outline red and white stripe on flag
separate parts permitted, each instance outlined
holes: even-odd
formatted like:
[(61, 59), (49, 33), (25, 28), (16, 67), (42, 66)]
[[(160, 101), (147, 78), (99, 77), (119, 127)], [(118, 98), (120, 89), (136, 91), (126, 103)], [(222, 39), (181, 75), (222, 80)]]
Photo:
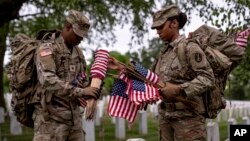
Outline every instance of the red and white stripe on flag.
[(146, 78), (148, 80), (154, 84), (158, 83), (159, 82), (159, 78), (157, 74), (154, 73), (148, 69), (148, 72)]
[(132, 86), (131, 90), (132, 89), (130, 94), (129, 95), (130, 98), (135, 104), (140, 105), (144, 103), (153, 103), (159, 100), (160, 98), (159, 94), (159, 90), (153, 86), (146, 83), (145, 83), (141, 85), (144, 85), (145, 89), (145, 92), (143, 89), (142, 91), (138, 90), (134, 90)]
[(127, 120), (131, 123), (135, 120), (137, 113), (140, 107), (140, 106), (137, 105), (128, 98), (128, 94), (130, 93), (130, 88), (131, 88), (129, 79), (125, 74), (121, 73), (119, 76), (120, 79), (117, 79), (114, 84), (112, 90), (111, 95), (108, 106), (108, 112), (109, 116), (118, 117), (123, 118)]
[(101, 49), (99, 51), (98, 49), (95, 53), (95, 59), (93, 65), (91, 67), (91, 71), (90, 71), (92, 79), (93, 78), (98, 78), (102, 80), (105, 78), (107, 70), (107, 66), (108, 62), (109, 52), (105, 50)]
[(111, 96), (109, 101), (108, 112), (109, 116), (118, 117), (123, 118), (127, 120), (131, 123), (135, 120), (137, 113), (140, 107), (133, 102), (126, 98), (124, 98), (120, 96), (116, 95), (117, 96)]
[(249, 28), (239, 33), (236, 38), (236, 41), (235, 41), (238, 46), (246, 48), (249, 35), (250, 35), (250, 26)]

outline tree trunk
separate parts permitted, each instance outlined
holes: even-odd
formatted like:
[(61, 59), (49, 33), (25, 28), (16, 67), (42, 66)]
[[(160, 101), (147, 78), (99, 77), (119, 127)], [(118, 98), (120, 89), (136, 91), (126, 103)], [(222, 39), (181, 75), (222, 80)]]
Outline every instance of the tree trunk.
[(23, 3), (29, 1), (27, 0), (1, 0), (0, 3), (0, 27), (1, 27), (6, 23), (7, 23), (12, 20), (18, 18), (19, 14), (19, 11), (23, 4)]
[(3, 81), (3, 74), (4, 70), (3, 66), (4, 62), (4, 57), (6, 49), (6, 40), (9, 30), (9, 23), (5, 23), (1, 28), (0, 26), (0, 34), (1, 32), (0, 37), (0, 107), (4, 107), (6, 110), (6, 107), (4, 99), (4, 92), (3, 88), (4, 90)]
[(4, 70), (3, 66), (4, 62), (4, 57), (6, 49), (6, 40), (9, 30), (9, 22), (14, 19), (18, 18), (19, 14), (19, 11), (23, 4), (23, 3), (29, 1), (27, 0), (1, 0), (0, 3), (0, 42), (0, 106), (5, 108), (6, 110), (6, 107), (4, 99), (4, 92), (3, 87), (4, 89), (3, 82), (3, 74)]

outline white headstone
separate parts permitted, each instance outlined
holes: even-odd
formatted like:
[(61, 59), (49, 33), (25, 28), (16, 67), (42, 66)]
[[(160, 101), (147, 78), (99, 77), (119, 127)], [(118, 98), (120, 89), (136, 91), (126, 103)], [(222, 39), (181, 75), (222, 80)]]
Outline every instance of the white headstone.
[(223, 109), (220, 113), (221, 117), (221, 121), (227, 121), (228, 115), (228, 109)]
[(147, 112), (145, 111), (139, 111), (139, 133), (143, 135), (147, 134), (148, 130), (147, 123)]
[(10, 116), (10, 133), (14, 135), (18, 135), (22, 134), (22, 129), (21, 124), (17, 121), (16, 116), (15, 117), (12, 113)]
[(82, 121), (83, 123), (83, 128), (86, 133), (85, 138), (86, 141), (95, 141), (95, 130), (94, 121), (92, 120), (86, 120), (84, 117)]
[(106, 95), (108, 96), (105, 96), (105, 102), (108, 103), (110, 99), (110, 95)]
[(99, 114), (100, 118), (102, 118), (104, 114), (104, 108), (105, 100), (99, 100), (98, 102), (99, 110)]
[(250, 125), (250, 122), (249, 117), (246, 116), (242, 118), (243, 122), (243, 124), (248, 125)]
[(240, 117), (240, 108), (238, 107), (236, 108), (235, 109), (235, 117), (236, 119)]
[(242, 117), (244, 116), (243, 110), (244, 108), (242, 105), (239, 109), (239, 116)]
[(100, 110), (100, 108), (99, 103), (96, 108), (96, 114), (94, 118), (95, 118), (94, 121), (95, 119), (95, 124), (96, 126), (100, 126), (101, 124)]
[(152, 111), (154, 119), (157, 119), (159, 113), (158, 112), (158, 105), (157, 104), (153, 104), (152, 107)]
[(228, 138), (230, 138), (230, 125), (234, 125), (238, 123), (237, 122), (234, 118), (230, 118), (229, 120), (228, 118)]
[(244, 105), (243, 112), (243, 116), (248, 116), (247, 109), (246, 105), (245, 107)]
[(4, 123), (5, 119), (5, 115), (4, 108), (2, 107), (0, 107), (0, 123)]
[(115, 133), (115, 137), (118, 139), (124, 139), (125, 137), (125, 119), (116, 117)]
[(217, 116), (216, 120), (217, 118), (217, 122), (220, 122), (221, 120), (221, 111)]
[(247, 108), (246, 112), (247, 116), (250, 116), (250, 106), (247, 106), (246, 110)]
[(217, 122), (208, 122), (207, 127), (207, 141), (220, 141), (219, 127)]
[(233, 108), (229, 108), (231, 109), (227, 109), (229, 110), (229, 113), (228, 116), (229, 114), (228, 118), (232, 118), (233, 116)]

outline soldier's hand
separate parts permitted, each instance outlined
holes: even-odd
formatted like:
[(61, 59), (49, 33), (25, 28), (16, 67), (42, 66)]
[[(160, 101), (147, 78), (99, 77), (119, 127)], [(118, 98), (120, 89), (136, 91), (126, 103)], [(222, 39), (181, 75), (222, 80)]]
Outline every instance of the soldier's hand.
[(82, 90), (83, 95), (82, 96), (86, 99), (92, 98), (97, 99), (100, 97), (100, 92), (98, 88), (94, 87), (87, 87)]
[(83, 97), (84, 99), (95, 98), (93, 99), (98, 99), (100, 95), (99, 89), (94, 87), (87, 87), (83, 88), (76, 88), (75, 91), (70, 95), (72, 96), (79, 97)]
[(162, 88), (161, 87), (160, 92), (161, 90), (160, 95), (167, 100), (171, 100), (170, 101), (174, 99), (176, 97), (180, 95), (181, 95), (182, 90), (180, 86), (178, 85), (167, 82), (165, 85), (166, 86)]
[(97, 100), (96, 100), (92, 98), (93, 99), (88, 99), (87, 101), (87, 105), (85, 109), (85, 116), (87, 120), (93, 120), (94, 116), (96, 115), (97, 105)]
[(124, 68), (120, 63), (119, 65), (119, 61), (113, 57), (110, 56), (108, 60), (108, 65), (106, 66), (110, 69), (117, 70), (122, 70)]

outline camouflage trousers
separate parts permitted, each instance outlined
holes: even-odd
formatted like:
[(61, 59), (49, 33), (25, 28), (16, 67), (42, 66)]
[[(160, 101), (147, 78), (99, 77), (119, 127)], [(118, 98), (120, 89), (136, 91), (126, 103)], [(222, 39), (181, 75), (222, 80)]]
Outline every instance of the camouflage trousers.
[(201, 116), (188, 117), (184, 117), (177, 119), (172, 119), (163, 117), (165, 116), (161, 116), (159, 117), (160, 135), (160, 141), (205, 141), (206, 139), (206, 129), (205, 118)]
[(41, 115), (37, 115), (35, 119), (34, 120), (34, 136), (33, 141), (85, 141), (85, 133), (82, 127), (82, 122), (80, 118), (76, 119), (80, 121), (78, 121), (74, 122), (77, 123), (79, 124), (70, 125), (72, 126), (62, 123), (55, 121), (57, 120), (49, 119), (44, 122), (44, 121)]

